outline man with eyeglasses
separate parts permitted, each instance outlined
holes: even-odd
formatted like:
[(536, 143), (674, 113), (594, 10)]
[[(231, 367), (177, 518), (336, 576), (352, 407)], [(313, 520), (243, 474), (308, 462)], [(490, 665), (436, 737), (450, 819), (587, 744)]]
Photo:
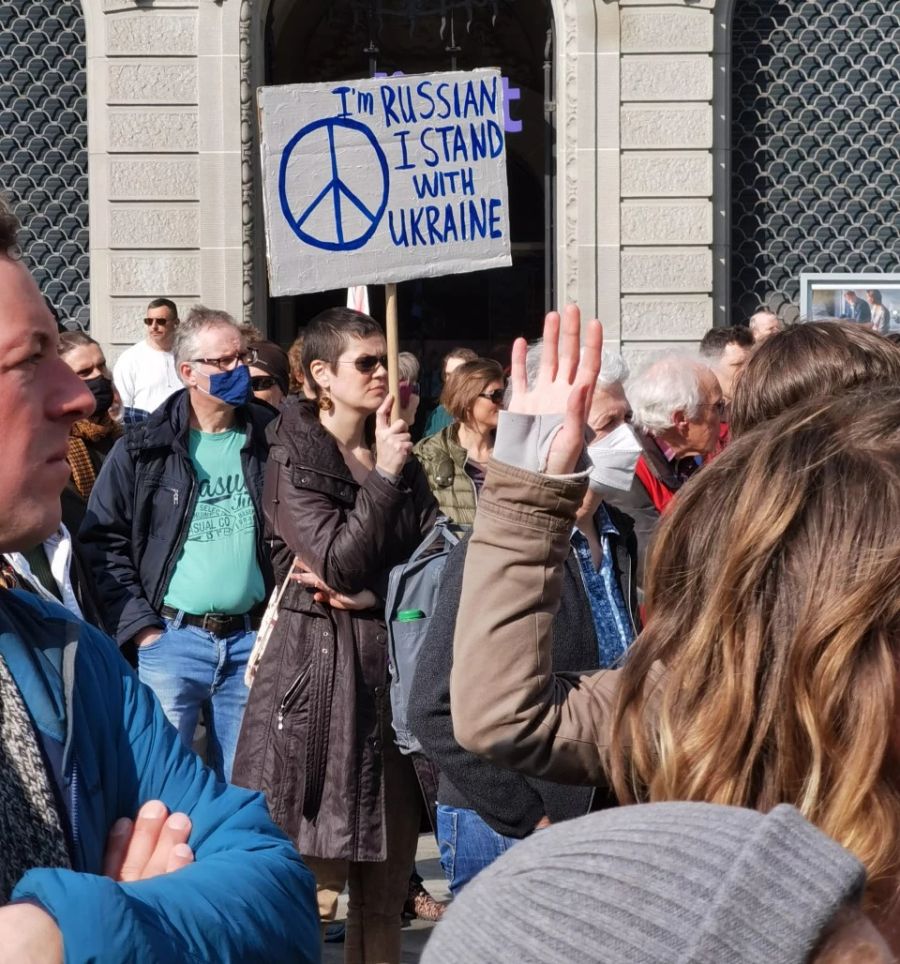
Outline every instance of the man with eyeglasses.
[(122, 353), (114, 367), (114, 381), (122, 400), (124, 423), (131, 424), (143, 421), (170, 396), (181, 388), (182, 384), (176, 371), (172, 349), (179, 320), (175, 303), (167, 298), (157, 298), (149, 302), (145, 316), (146, 337)]
[(122, 644), (132, 639), (137, 647), (140, 679), (155, 691), (165, 713), (190, 747), (202, 707), (207, 727), (207, 761), (221, 778), (229, 779), (247, 694), (244, 673), (271, 583), (268, 554), (263, 543), (262, 478), (268, 451), (264, 428), (277, 413), (252, 400), (250, 366), (256, 361), (256, 351), (246, 349), (235, 320), (226, 313), (196, 306), (177, 330), (173, 352), (184, 387), (142, 423), (131, 427), (107, 459), (92, 490), (80, 536), (93, 567), (110, 628)]

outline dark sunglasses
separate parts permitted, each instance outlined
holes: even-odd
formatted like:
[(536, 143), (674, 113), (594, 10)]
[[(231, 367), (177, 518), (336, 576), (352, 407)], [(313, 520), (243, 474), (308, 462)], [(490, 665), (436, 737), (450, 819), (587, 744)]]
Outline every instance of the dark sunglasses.
[(339, 361), (338, 364), (353, 364), (360, 373), (369, 374), (375, 371), (379, 365), (387, 369), (388, 361), (387, 355), (362, 355), (351, 361)]
[(479, 393), (479, 397), (490, 400), (494, 404), (500, 406), (503, 402), (505, 394), (505, 389), (497, 389), (491, 392), (485, 392)]
[(264, 375), (262, 376), (251, 376), (250, 382), (252, 390), (255, 391), (267, 390), (275, 386), (277, 383), (276, 377)]
[(155, 324), (166, 326), (178, 319), (145, 318), (144, 317), (143, 322), (145, 326), (149, 327)]

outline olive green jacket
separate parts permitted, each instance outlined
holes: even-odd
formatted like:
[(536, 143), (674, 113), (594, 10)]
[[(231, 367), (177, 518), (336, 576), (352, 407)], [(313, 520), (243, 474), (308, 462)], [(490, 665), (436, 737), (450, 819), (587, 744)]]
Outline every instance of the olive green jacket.
[(414, 453), (424, 469), (431, 491), (439, 505), (440, 512), (457, 524), (470, 525), (474, 522), (477, 497), (474, 483), (465, 470), (468, 452), (458, 443), (458, 423), (454, 423), (436, 434), (422, 440), (414, 447)]

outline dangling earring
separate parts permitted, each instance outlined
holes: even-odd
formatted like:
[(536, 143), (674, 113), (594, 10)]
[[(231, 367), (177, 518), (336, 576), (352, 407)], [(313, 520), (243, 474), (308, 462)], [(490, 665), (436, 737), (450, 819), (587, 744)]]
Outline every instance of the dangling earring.
[(328, 389), (321, 389), (318, 401), (318, 406), (321, 411), (330, 414), (334, 409), (334, 404), (327, 390)]

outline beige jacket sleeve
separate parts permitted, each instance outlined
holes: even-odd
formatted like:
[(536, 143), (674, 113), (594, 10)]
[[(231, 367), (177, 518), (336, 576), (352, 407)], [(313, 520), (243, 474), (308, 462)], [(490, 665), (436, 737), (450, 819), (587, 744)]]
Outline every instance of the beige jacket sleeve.
[(455, 636), (451, 685), (451, 704), (455, 738), (465, 748), (503, 766), (563, 783), (606, 784), (604, 763), (619, 672), (609, 670), (576, 675), (552, 674), (552, 621), (559, 604), (563, 571), (576, 511), (587, 489), (587, 478), (552, 478), (492, 460), (489, 464), (467, 556)]

